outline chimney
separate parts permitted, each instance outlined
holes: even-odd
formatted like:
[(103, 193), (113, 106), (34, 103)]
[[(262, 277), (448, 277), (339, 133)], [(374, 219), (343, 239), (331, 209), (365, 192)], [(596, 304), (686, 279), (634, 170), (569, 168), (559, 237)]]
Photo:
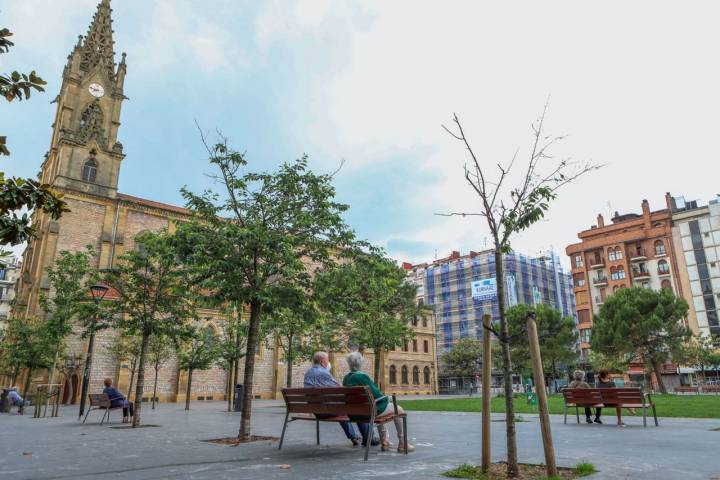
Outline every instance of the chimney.
[(605, 226), (604, 223), (604, 219), (602, 214), (598, 214), (597, 219), (597, 224), (598, 228), (602, 228)]
[(672, 212), (677, 208), (676, 206), (675, 199), (671, 196), (670, 192), (666, 192), (665, 197), (667, 207), (670, 212)]
[(642, 209), (643, 221), (645, 228), (650, 228), (651, 224), (650, 215), (650, 210), (649, 203), (647, 199), (643, 199), (642, 204)]

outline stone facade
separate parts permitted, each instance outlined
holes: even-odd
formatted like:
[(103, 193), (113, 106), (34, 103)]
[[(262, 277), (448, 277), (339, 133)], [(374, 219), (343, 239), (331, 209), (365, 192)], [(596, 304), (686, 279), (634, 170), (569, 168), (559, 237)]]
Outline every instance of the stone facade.
[[(134, 247), (134, 236), (145, 231), (174, 230), (175, 223), (188, 215), (186, 209), (119, 193), (117, 187), (121, 163), (124, 158), (122, 145), (118, 140), (121, 106), (125, 98), (123, 87), (126, 71), (125, 54), (118, 66), (114, 62), (110, 0), (101, 0), (86, 37), (80, 39), (68, 58), (61, 89), (56, 101), (57, 109), (50, 148), (41, 170), (41, 179), (63, 194), (70, 210), (55, 222), (41, 212), (34, 212), (33, 224), (37, 226), (37, 237), (30, 241), (24, 255), (15, 315), (37, 315), (41, 313), (38, 302), (40, 294), (49, 290), (44, 271), (62, 250), (77, 251), (90, 244), (96, 251), (95, 266), (102, 269), (112, 267), (118, 256)], [(89, 392), (101, 391), (103, 378), (111, 377), (121, 391), (129, 391), (130, 367), (107, 352), (119, 333), (106, 329), (96, 336)], [(278, 350), (270, 338), (259, 350), (256, 360), (254, 395), (263, 398), (277, 397), (285, 381), (285, 364), (279, 360)], [(74, 403), (78, 401), (87, 341), (78, 335), (68, 337), (64, 366), (56, 380), (64, 384), (63, 403)], [(157, 396), (161, 401), (185, 401), (187, 372), (178, 371), (176, 358), (171, 358), (158, 371)], [(228, 378), (226, 372), (216, 366), (207, 371), (193, 371), (192, 399), (225, 399)], [(408, 353), (407, 365), (434, 366), (434, 339), (429, 353)], [(224, 320), (219, 312), (207, 311), (201, 316), (219, 333)], [(147, 366), (144, 399), (152, 397), (154, 370)], [(292, 385), (299, 386), (308, 364), (296, 365)], [(35, 372), (33, 383), (47, 383), (47, 372)], [(338, 375), (342, 374), (344, 363), (338, 353), (335, 361)], [(427, 384), (412, 391), (435, 392)], [(419, 337), (431, 339), (431, 332), (419, 332)], [(243, 371), (241, 362), (238, 379), (242, 379)], [(15, 383), (21, 384), (25, 381), (22, 375)], [(396, 353), (392, 351), (389, 355), (391, 362)]]

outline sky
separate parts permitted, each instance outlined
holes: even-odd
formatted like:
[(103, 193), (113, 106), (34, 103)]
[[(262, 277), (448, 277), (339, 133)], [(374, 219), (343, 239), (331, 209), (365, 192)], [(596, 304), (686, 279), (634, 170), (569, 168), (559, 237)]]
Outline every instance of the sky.
[[(653, 210), (663, 208), (665, 191), (706, 202), (720, 192), (716, 137), (720, 127), (720, 70), (716, 59), (720, 36), (716, 23), (720, 10), (718, 2), (614, 1), (598, 2), (372, 1), (112, 0), (116, 55), (126, 51), (128, 70), (119, 138), (127, 155), (120, 170), (120, 192), (181, 206), (180, 187), (198, 191), (213, 185), (195, 121), (208, 133), (220, 129), (236, 149), (246, 152), (251, 168), (265, 171), (308, 153), (312, 169), (325, 174), (342, 167), (335, 177), (338, 199), (351, 205), (345, 219), (359, 236), (385, 247), (392, 258), (416, 263), (489, 247), (488, 230), (480, 217), (442, 217), (436, 213), (479, 211), (479, 200), (462, 176), (468, 152), (442, 128), (457, 113), (484, 169), (508, 163), (517, 151), (516, 171), (526, 164), (532, 140), (531, 125), (549, 101), (545, 132), (565, 136), (541, 170), (550, 169), (562, 158), (604, 166), (560, 191), (545, 219), (514, 238), (513, 248), (528, 255), (554, 248), (567, 263), (563, 250), (602, 213), (640, 211), (641, 200), (648, 199)], [(85, 34), (99, 0), (0, 0), (0, 21), (14, 32), (15, 47), (2, 57), (2, 71), (35, 69), (48, 83), (46, 93), (1, 107), (0, 126), (14, 154), (2, 166), (9, 175), (34, 176), (48, 147), (55, 107), (50, 103), (59, 90), (63, 65), (79, 34)]]

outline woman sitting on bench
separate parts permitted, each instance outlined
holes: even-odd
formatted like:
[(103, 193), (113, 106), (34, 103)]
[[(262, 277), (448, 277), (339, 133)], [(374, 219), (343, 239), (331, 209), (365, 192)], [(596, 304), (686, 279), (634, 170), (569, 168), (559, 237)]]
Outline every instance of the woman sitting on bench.
[(112, 386), (112, 379), (108, 378), (105, 378), (104, 383), (105, 387), (103, 393), (108, 395), (111, 402), (111, 407), (123, 407), (123, 423), (128, 423), (130, 418), (134, 413), (134, 407), (133, 402), (129, 402), (117, 389)]
[[(370, 377), (362, 371), (364, 359), (361, 353), (357, 352), (352, 352), (347, 356), (347, 361), (350, 371), (343, 379), (343, 386), (349, 387), (358, 386), (370, 386), (373, 397), (377, 399), (385, 396), (374, 383)], [(395, 413), (395, 407), (392, 402), (387, 397), (377, 402), (377, 417), (381, 416)], [(388, 433), (385, 425), (378, 425), (377, 427), (381, 442), (382, 451), (389, 450), (392, 446), (388, 437)], [(398, 452), (405, 452), (405, 446), (403, 440), (403, 424), (400, 418), (395, 417), (394, 421), (399, 441)], [(407, 451), (411, 452), (416, 449), (413, 445), (407, 444)], [(401, 407), (397, 406), (398, 413), (405, 413)]]

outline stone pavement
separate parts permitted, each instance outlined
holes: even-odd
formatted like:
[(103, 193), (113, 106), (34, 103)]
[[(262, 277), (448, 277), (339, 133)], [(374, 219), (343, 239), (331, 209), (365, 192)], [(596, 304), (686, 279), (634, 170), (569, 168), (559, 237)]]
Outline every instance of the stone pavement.
[[(183, 405), (163, 404), (155, 411), (144, 408), (143, 423), (161, 425), (157, 428), (119, 429), (119, 411), (113, 411), (113, 424), (99, 426), (99, 412), (92, 412), (85, 427), (76, 422), (77, 407), (62, 409), (60, 418), (33, 419), (29, 416), (0, 415), (0, 479), (101, 479), (343, 479), (353, 478), (422, 479), (441, 479), (440, 473), (465, 462), (480, 463), (480, 415), (472, 413), (436, 413), (410, 412), (409, 433), (418, 450), (408, 456), (371, 450), (369, 462), (363, 462), (361, 449), (350, 446), (337, 424), (321, 424), (321, 446), (314, 445), (314, 424), (308, 422), (290, 423), (283, 451), (277, 451), (277, 442), (258, 442), (237, 447), (209, 444), (201, 440), (236, 435), (240, 414), (225, 412), (223, 402), (194, 402), (190, 412), (183, 412)], [(581, 461), (591, 461), (600, 471), (593, 479), (701, 479), (720, 478), (720, 461), (717, 456), (720, 442), (719, 420), (661, 419), (661, 427), (642, 428), (642, 419), (629, 416), (627, 429), (608, 425), (563, 424), (561, 416), (552, 416), (552, 425), (559, 465), (571, 467)], [(544, 461), (537, 417), (524, 415), (525, 422), (517, 423), (520, 458), (521, 462), (538, 463)], [(285, 411), (276, 402), (255, 401), (254, 434), (279, 436)], [(501, 415), (496, 415), (492, 427), (494, 459), (502, 460), (505, 450), (504, 425)]]

